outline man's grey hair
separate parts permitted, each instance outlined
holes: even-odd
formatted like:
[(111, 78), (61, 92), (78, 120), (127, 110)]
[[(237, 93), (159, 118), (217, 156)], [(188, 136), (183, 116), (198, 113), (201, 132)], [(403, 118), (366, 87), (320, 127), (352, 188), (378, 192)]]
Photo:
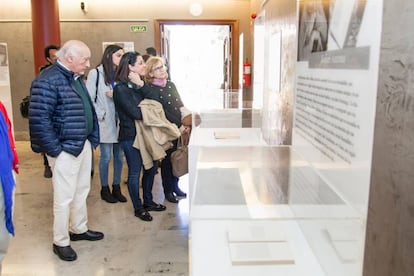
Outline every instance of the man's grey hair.
[(82, 51), (87, 45), (81, 41), (77, 40), (70, 40), (64, 43), (64, 44), (56, 54), (56, 56), (60, 59), (66, 59), (71, 56), (72, 57), (79, 57), (82, 52)]

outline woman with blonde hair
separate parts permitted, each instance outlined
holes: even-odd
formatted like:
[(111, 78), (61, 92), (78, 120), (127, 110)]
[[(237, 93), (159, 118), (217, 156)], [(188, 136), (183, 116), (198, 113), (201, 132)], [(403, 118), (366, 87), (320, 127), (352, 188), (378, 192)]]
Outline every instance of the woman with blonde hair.
[[(191, 118), (191, 113), (185, 108), (180, 96), (174, 83), (168, 80), (168, 74), (162, 58), (160, 57), (151, 57), (146, 61), (145, 79), (144, 77), (145, 82), (149, 87), (149, 92), (146, 97), (159, 101), (162, 105), (167, 119), (178, 127), (182, 135), (189, 135), (191, 128), (191, 120), (185, 125), (183, 119), (189, 114)], [(177, 197), (186, 197), (186, 194), (178, 187), (179, 178), (174, 176), (172, 172), (171, 155), (177, 148), (178, 139), (173, 142), (173, 147), (166, 151), (167, 155), (161, 162), (161, 173), (162, 183), (164, 190), (165, 197), (169, 202), (178, 203)]]

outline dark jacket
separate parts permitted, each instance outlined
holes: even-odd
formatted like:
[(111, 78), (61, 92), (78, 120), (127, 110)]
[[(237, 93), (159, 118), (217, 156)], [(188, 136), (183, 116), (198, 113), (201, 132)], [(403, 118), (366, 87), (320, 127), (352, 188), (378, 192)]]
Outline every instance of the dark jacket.
[(153, 99), (159, 101), (162, 105), (167, 119), (171, 122), (177, 125), (177, 127), (180, 127), (182, 123), (181, 114), (180, 108), (184, 106), (180, 96), (174, 83), (170, 81), (167, 81), (166, 87), (162, 87), (151, 84), (145, 94), (147, 98)]
[(119, 137), (118, 140), (121, 141), (130, 141), (135, 139), (136, 134), (135, 121), (138, 120), (142, 120), (142, 115), (141, 110), (138, 106), (141, 101), (145, 98), (144, 95), (148, 87), (145, 84), (143, 88), (139, 88), (134, 84), (129, 82), (127, 83), (117, 83), (113, 91), (113, 97), (116, 111), (117, 111), (120, 123)]
[[(67, 70), (57, 62), (46, 70), (43, 70), (39, 76), (32, 82), (31, 89), (29, 113), (29, 122), (31, 146), (34, 152), (43, 152), (53, 157), (58, 156), (62, 150), (77, 157), (80, 154), (87, 138), (95, 148), (99, 143), (99, 128), (96, 114), (93, 108), (93, 105), (88, 96), (93, 113), (93, 128), (92, 132), (88, 134), (87, 125), (87, 120), (83, 103), (81, 98), (73, 85), (74, 73)], [(86, 86), (82, 83), (85, 91), (87, 91)]]

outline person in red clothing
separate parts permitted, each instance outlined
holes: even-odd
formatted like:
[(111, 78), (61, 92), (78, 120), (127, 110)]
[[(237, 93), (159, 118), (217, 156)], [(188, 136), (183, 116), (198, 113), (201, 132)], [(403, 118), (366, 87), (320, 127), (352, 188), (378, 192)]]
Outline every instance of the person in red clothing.
[(11, 123), (6, 108), (0, 100), (0, 176), (0, 275), (1, 273), (1, 265), (8, 249), (10, 234), (14, 236), (14, 228), (12, 219), (13, 199), (13, 194), (15, 186), (15, 179), (12, 171), (18, 172), (19, 163), (12, 133)]

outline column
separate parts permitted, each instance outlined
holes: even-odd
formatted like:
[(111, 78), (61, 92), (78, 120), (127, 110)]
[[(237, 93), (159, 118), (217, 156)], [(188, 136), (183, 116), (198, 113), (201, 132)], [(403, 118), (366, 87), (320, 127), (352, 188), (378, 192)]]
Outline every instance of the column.
[(40, 67), (46, 63), (44, 56), (44, 48), (48, 45), (52, 44), (59, 45), (61, 44), (60, 33), (60, 26), (59, 13), (58, 0), (31, 0), (32, 28), (33, 45), (34, 57), (34, 69), (35, 75), (37, 75)]

